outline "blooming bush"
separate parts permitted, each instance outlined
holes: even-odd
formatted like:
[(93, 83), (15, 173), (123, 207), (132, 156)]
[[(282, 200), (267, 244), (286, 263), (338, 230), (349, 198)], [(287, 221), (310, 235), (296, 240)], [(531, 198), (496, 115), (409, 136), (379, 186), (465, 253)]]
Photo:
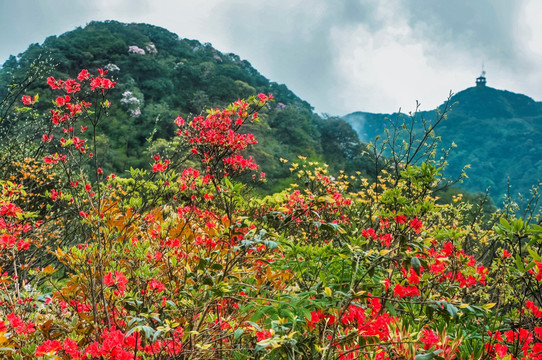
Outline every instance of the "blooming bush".
[[(102, 69), (95, 75), (83, 69), (75, 79), (47, 79), (50, 88), (59, 92), (50, 111), (48, 131), (38, 141), (44, 154), (38, 165), (1, 182), (0, 203), (0, 287), (0, 350), (3, 356), (22, 359), (264, 359), (294, 358), (305, 359), (542, 359), (542, 261), (540, 254), (542, 227), (533, 222), (505, 216), (493, 227), (468, 220), (466, 203), (437, 204), (434, 189), (439, 180), (439, 170), (431, 161), (401, 166), (396, 173), (383, 170), (376, 183), (343, 174), (329, 174), (326, 166), (301, 157), (290, 165), (295, 182), (285, 191), (264, 197), (250, 193), (246, 173), (263, 182), (265, 175), (248, 152), (258, 141), (245, 130), (247, 123), (258, 121), (258, 112), (265, 112), (273, 96), (261, 94), (187, 120), (176, 117), (177, 134), (172, 153), (152, 155), (149, 170), (133, 169), (126, 178), (104, 173), (99, 164), (103, 155), (96, 146), (95, 127), (107, 119), (110, 103), (107, 96), (117, 86)], [(39, 97), (23, 95), (22, 107), (33, 108)], [(32, 196), (26, 197), (25, 186), (32, 186)]]

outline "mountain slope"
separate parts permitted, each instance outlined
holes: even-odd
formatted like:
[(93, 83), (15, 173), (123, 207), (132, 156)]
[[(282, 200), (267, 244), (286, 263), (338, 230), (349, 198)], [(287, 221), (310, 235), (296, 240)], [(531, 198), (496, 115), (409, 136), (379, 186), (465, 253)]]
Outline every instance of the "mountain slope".
[[(459, 174), (463, 166), (470, 164), (467, 174), (469, 178), (465, 180), (463, 187), (472, 192), (483, 191), (490, 186), (490, 192), (495, 199), (500, 199), (507, 191), (508, 178), (510, 178), (511, 192), (527, 194), (532, 186), (542, 179), (542, 110), (542, 104), (526, 96), (485, 86), (469, 88), (454, 95), (451, 99), (451, 103), (456, 103), (445, 119), (435, 130), (436, 135), (441, 136), (443, 145), (447, 147), (453, 142), (458, 145), (450, 154), (448, 173)], [(358, 133), (363, 141), (369, 141), (375, 137), (384, 133), (384, 127), (390, 123), (385, 118), (394, 119), (399, 114), (375, 114), (360, 112), (354, 112), (343, 117)], [(425, 111), (418, 114), (418, 118), (433, 119), (436, 115), (435, 111)], [(420, 131), (420, 120), (417, 124), (418, 132)]]
[[(279, 186), (289, 174), (288, 166), (280, 164), (279, 158), (295, 159), (299, 155), (332, 163), (333, 168), (362, 168), (360, 161), (361, 146), (356, 134), (344, 121), (336, 118), (324, 119), (315, 114), (309, 104), (298, 97), (285, 86), (270, 81), (264, 77), (246, 61), (233, 54), (223, 54), (210, 45), (194, 40), (180, 39), (177, 35), (159, 27), (143, 24), (126, 24), (110, 21), (92, 23), (57, 37), (49, 37), (42, 45), (34, 44), (18, 57), (11, 56), (0, 71), (0, 100), (6, 96), (8, 85), (23, 79), (30, 65), (38, 58), (51, 60), (56, 66), (41, 75), (59, 78), (73, 77), (83, 68), (93, 69), (106, 68), (119, 85), (112, 95), (111, 117), (100, 130), (100, 142), (110, 151), (104, 168), (121, 173), (129, 167), (145, 167), (150, 161), (147, 138), (152, 137), (156, 146), (156, 139), (170, 139), (174, 133), (173, 119), (178, 115), (189, 116), (198, 114), (205, 108), (222, 106), (232, 102), (261, 92), (273, 94), (276, 100), (261, 116), (263, 121), (252, 128), (261, 143), (255, 148), (255, 157), (269, 177), (268, 189)], [(28, 93), (39, 92), (42, 99), (50, 98), (50, 92), (43, 79), (38, 86), (28, 89)], [(44, 111), (51, 105), (39, 103)], [(341, 128), (341, 132), (334, 132), (334, 128)], [(348, 150), (343, 144), (348, 141)]]

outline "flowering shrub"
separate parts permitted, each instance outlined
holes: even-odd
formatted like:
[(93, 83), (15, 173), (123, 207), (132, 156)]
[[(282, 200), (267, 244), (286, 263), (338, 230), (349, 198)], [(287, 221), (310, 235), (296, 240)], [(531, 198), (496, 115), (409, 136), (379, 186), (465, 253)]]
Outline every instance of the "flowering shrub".
[[(60, 80), (49, 76), (47, 83), (60, 94), (54, 98), (47, 131), (37, 141), (45, 152), (39, 166), (28, 169), (12, 179), (2, 179), (0, 197), (0, 349), (3, 356), (24, 359), (247, 359), (251, 358), (348, 359), (542, 359), (542, 261), (540, 254), (542, 227), (532, 222), (504, 217), (493, 227), (466, 221), (468, 206), (460, 202), (438, 205), (432, 190), (439, 179), (439, 171), (431, 162), (405, 165), (393, 175), (383, 170), (376, 183), (343, 174), (329, 175), (327, 167), (301, 157), (290, 165), (295, 183), (285, 191), (264, 197), (252, 194), (240, 175), (252, 172), (261, 181), (265, 175), (248, 152), (258, 141), (244, 130), (247, 123), (258, 121), (258, 112), (265, 111), (273, 96), (261, 94), (187, 120), (180, 116), (173, 120), (178, 129), (173, 153), (152, 155), (149, 170), (133, 169), (127, 178), (104, 173), (94, 135), (96, 126), (107, 118), (110, 105), (107, 95), (117, 86), (104, 69), (95, 74), (83, 69), (75, 79)], [(39, 97), (24, 95), (21, 100), (24, 107), (33, 107)], [(42, 267), (39, 259), (54, 256), (55, 261)], [(36, 197), (25, 197), (25, 186), (31, 186)], [(490, 251), (492, 261), (479, 262)]]

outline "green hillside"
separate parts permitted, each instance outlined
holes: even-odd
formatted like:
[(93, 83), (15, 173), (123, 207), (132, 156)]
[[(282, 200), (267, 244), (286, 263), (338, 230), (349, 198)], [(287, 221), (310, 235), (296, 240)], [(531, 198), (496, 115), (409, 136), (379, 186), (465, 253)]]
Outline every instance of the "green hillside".
[[(451, 99), (451, 103), (455, 103), (445, 120), (441, 122), (435, 130), (436, 135), (442, 137), (442, 144), (445, 148), (454, 142), (457, 146), (450, 152), (448, 173), (457, 175), (465, 165), (471, 165), (467, 172), (468, 177), (461, 186), (471, 192), (485, 191), (489, 187), (493, 199), (501, 199), (507, 191), (509, 177), (512, 195), (519, 193), (528, 195), (532, 186), (542, 179), (542, 108), (542, 104), (526, 96), (485, 86), (476, 86), (457, 93)], [(370, 141), (378, 135), (384, 135), (384, 127), (389, 126), (389, 119), (395, 120), (400, 114), (376, 114), (361, 112), (354, 112), (343, 117), (358, 133), (363, 141)], [(436, 117), (435, 111), (423, 111), (416, 115), (416, 128), (420, 131), (421, 119), (431, 120)], [(409, 118), (404, 113), (401, 117)]]
[[(34, 44), (17, 57), (11, 56), (0, 70), (0, 100), (7, 97), (9, 84), (23, 81), (32, 63), (44, 68), (38, 81), (34, 81), (26, 93), (39, 93), (42, 99), (49, 98), (50, 92), (44, 79), (49, 75), (58, 78), (74, 77), (82, 68), (94, 69), (103, 68), (119, 83), (112, 96), (111, 118), (98, 130), (101, 147), (108, 149), (105, 170), (121, 173), (130, 167), (147, 167), (151, 159), (151, 153), (164, 147), (166, 143), (159, 139), (170, 140), (174, 134), (173, 120), (179, 115), (189, 118), (207, 108), (223, 106), (236, 100), (260, 93), (271, 93), (276, 100), (261, 115), (262, 122), (251, 129), (260, 141), (254, 156), (268, 176), (267, 190), (283, 186), (290, 171), (280, 162), (280, 158), (293, 159), (300, 155), (330, 163), (333, 169), (363, 169), (361, 158), (361, 145), (356, 134), (343, 120), (336, 118), (323, 119), (313, 112), (310, 105), (298, 97), (284, 85), (271, 82), (263, 76), (246, 61), (231, 53), (222, 53), (207, 43), (203, 44), (195, 40), (182, 39), (165, 29), (145, 24), (129, 24), (110, 21), (92, 23), (59, 36), (51, 36), (42, 44)], [(44, 111), (49, 104), (37, 103)]]

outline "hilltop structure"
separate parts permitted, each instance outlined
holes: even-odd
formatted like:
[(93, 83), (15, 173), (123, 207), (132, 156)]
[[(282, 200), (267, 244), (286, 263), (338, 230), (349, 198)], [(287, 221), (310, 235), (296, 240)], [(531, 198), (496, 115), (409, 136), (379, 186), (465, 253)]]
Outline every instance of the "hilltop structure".
[(486, 85), (486, 79), (485, 74), (487, 73), (483, 70), (480, 76), (476, 78), (476, 87), (485, 87)]

